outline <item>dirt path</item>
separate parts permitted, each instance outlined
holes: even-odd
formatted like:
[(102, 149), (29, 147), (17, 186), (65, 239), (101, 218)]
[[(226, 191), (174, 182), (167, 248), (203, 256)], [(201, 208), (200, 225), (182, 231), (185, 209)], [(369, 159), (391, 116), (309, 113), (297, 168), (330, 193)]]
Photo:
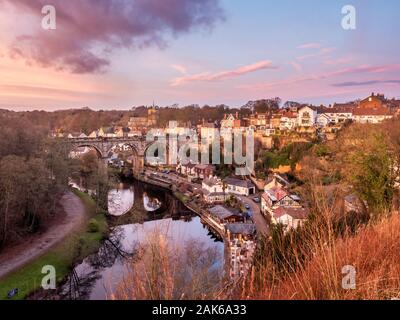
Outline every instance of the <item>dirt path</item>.
[(82, 224), (85, 214), (85, 208), (79, 197), (71, 192), (68, 192), (61, 198), (60, 203), (64, 210), (65, 214), (61, 222), (53, 226), (43, 233), (33, 238), (28, 241), (4, 251), (0, 256), (0, 279), (9, 273), (22, 267), (29, 262), (44, 254), (52, 247), (64, 239), (68, 235), (78, 228)]

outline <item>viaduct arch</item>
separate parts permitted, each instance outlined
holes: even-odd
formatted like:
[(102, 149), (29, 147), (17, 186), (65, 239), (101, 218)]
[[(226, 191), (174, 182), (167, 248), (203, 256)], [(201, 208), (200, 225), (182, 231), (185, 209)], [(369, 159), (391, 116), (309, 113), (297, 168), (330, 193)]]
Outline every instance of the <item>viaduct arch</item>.
[(144, 169), (146, 152), (149, 147), (158, 141), (147, 142), (145, 138), (139, 137), (134, 137), (132, 138), (84, 138), (68, 139), (67, 143), (74, 149), (81, 147), (89, 147), (94, 148), (99, 155), (101, 159), (107, 160), (111, 150), (115, 147), (122, 144), (127, 145), (132, 149), (133, 157), (133, 173), (138, 176)]

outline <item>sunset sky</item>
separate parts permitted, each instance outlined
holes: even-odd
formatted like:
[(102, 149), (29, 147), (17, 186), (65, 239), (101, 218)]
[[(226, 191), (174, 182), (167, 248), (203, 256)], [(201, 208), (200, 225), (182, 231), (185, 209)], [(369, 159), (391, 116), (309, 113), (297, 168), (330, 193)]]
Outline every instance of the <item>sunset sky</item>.
[[(241, 106), (250, 100), (279, 96), (283, 101), (292, 100), (317, 104), (339, 102), (365, 97), (372, 92), (383, 92), (389, 97), (400, 97), (400, 2), (396, 0), (301, 0), (249, 0), (0, 0), (0, 107), (16, 110), (35, 109), (52, 110), (66, 108), (90, 107), (94, 109), (125, 109), (137, 105), (156, 103), (161, 106), (177, 103), (182, 106), (188, 104), (227, 104), (233, 107)], [(57, 30), (45, 30), (41, 28), (42, 6), (53, 4), (57, 11)], [(351, 4), (357, 9), (357, 30), (344, 30), (341, 25), (343, 5)]]

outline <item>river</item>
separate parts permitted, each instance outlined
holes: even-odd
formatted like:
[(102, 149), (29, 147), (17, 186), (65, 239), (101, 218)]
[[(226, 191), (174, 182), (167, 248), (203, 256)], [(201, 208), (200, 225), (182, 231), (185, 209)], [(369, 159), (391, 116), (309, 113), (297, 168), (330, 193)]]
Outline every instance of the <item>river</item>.
[[(138, 297), (138, 292), (126, 294), (126, 287), (133, 286), (131, 277), (134, 271), (138, 273), (139, 265), (145, 266), (139, 275), (143, 280), (148, 276), (146, 269), (152, 267), (145, 264), (149, 258), (154, 239), (164, 240), (156, 245), (162, 247), (165, 243), (166, 255), (177, 264), (168, 266), (177, 273), (174, 277), (180, 277), (174, 290), (173, 297), (178, 299), (181, 293), (197, 274), (201, 274), (204, 282), (215, 283), (222, 279), (224, 266), (224, 243), (202, 223), (199, 217), (190, 212), (176, 199), (168, 191), (138, 182), (128, 184), (121, 184), (115, 189), (109, 191), (108, 201), (110, 220), (112, 226), (109, 238), (105, 240), (98, 252), (88, 257), (78, 264), (58, 293), (60, 299), (80, 299), (97, 300)], [(204, 284), (205, 288), (209, 288), (208, 284)], [(122, 296), (118, 292), (125, 292)]]

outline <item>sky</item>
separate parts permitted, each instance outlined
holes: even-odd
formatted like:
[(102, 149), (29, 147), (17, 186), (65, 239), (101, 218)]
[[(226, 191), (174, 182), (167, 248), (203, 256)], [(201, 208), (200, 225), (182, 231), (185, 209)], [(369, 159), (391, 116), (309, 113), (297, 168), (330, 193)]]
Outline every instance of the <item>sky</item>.
[[(134, 106), (156, 104), (160, 106), (198, 104), (226, 104), (233, 107), (240, 107), (250, 100), (279, 97), (284, 101), (288, 100), (316, 104), (330, 104), (367, 97), (371, 92), (383, 93), (390, 98), (400, 98), (400, 43), (397, 38), (400, 33), (400, 2), (396, 0), (283, 0), (277, 1), (259, 0), (53, 0), (0, 0), (0, 107), (15, 110), (39, 109), (48, 110), (89, 107), (93, 109), (128, 109)], [(42, 7), (50, 3), (56, 8), (56, 30), (42, 29)], [(356, 30), (345, 30), (342, 26), (342, 7), (350, 4), (356, 9)]]

